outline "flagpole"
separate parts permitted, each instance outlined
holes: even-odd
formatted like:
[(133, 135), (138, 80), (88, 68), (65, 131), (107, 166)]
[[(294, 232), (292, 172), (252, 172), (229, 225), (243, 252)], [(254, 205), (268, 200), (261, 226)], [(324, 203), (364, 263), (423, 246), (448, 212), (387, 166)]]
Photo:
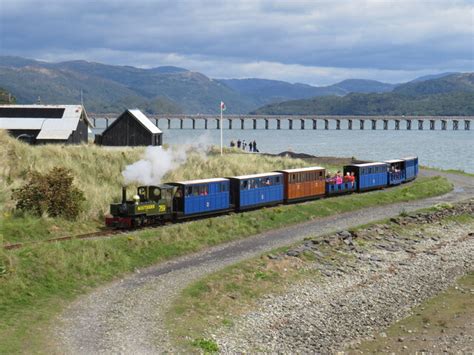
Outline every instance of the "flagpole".
[(220, 149), (221, 157), (223, 154), (223, 108), (221, 103), (220, 108)]

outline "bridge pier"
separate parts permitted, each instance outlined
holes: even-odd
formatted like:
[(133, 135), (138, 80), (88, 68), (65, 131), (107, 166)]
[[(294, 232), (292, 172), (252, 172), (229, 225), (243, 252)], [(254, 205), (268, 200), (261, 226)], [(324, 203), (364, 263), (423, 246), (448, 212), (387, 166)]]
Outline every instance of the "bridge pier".
[(317, 120), (316, 119), (312, 119), (313, 130), (316, 130), (317, 128)]
[(464, 129), (466, 130), (470, 130), (470, 120), (465, 120), (464, 123)]
[(353, 122), (350, 118), (348, 121), (348, 130), (352, 130), (352, 126)]
[(376, 130), (376, 126), (377, 120), (373, 120), (372, 118), (371, 122), (372, 120), (372, 130)]
[(395, 130), (399, 130), (400, 128), (400, 120), (395, 120)]
[(232, 130), (232, 119), (228, 119), (228, 126), (229, 130)]
[(168, 118), (168, 129), (171, 129), (171, 119)]
[(269, 120), (266, 118), (264, 119), (265, 123), (265, 130), (268, 130), (269, 128)]
[(388, 120), (383, 120), (383, 128), (384, 130), (388, 130)]
[(183, 123), (184, 125), (183, 121), (185, 120), (181, 119), (180, 120), (180, 129), (183, 129)]
[(194, 131), (195, 127), (195, 123), (196, 123), (195, 119), (192, 119), (192, 128)]
[(328, 130), (329, 128), (329, 120), (326, 119), (324, 120), (325, 124), (325, 130)]
[(244, 119), (241, 119), (241, 130), (244, 130)]
[(280, 130), (281, 128), (281, 120), (279, 119), (277, 119), (277, 130)]
[(341, 121), (338, 119), (336, 121), (336, 130), (340, 130), (341, 127), (340, 126)]
[(418, 120), (418, 130), (423, 130), (423, 125), (424, 121), (422, 120)]
[(293, 120), (291, 119), (289, 119), (289, 129), (292, 130), (293, 128)]
[(359, 121), (360, 123), (360, 130), (364, 130), (365, 120), (360, 119)]
[(257, 120), (255, 119), (253, 119), (253, 129), (256, 130), (257, 128)]
[(208, 120), (206, 119), (204, 119), (204, 127), (207, 131), (208, 127)]
[(406, 128), (407, 130), (411, 130), (412, 123), (411, 120), (406, 120)]
[(300, 120), (301, 126), (301, 130), (304, 130), (305, 128), (305, 120), (303, 119)]
[(458, 130), (458, 126), (459, 122), (458, 120), (453, 120), (453, 130)]
[(435, 120), (430, 120), (430, 130), (435, 130)]
[(447, 122), (446, 120), (442, 120), (441, 123), (441, 128), (442, 130), (446, 130), (447, 128)]
[(216, 119), (216, 129), (220, 129), (220, 119)]

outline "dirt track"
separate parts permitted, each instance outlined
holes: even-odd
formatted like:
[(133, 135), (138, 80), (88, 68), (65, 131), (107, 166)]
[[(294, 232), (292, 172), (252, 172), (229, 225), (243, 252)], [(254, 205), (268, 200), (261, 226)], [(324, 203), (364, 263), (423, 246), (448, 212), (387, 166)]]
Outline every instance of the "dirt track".
[(365, 209), (311, 221), (294, 226), (264, 233), (161, 264), (139, 271), (121, 280), (102, 287), (90, 294), (83, 296), (67, 308), (57, 323), (55, 331), (58, 340), (57, 349), (59, 353), (158, 353), (166, 351), (176, 351), (170, 344), (168, 334), (163, 324), (164, 313), (174, 297), (190, 282), (233, 263), (260, 254), (266, 250), (298, 241), (309, 235), (315, 236), (398, 215), (402, 211), (411, 211), (433, 205), (440, 202), (454, 202), (474, 197), (474, 179), (465, 176), (427, 171), (422, 171), (422, 175), (427, 176), (440, 175), (448, 177), (455, 186), (454, 190), (446, 195), (423, 200)]

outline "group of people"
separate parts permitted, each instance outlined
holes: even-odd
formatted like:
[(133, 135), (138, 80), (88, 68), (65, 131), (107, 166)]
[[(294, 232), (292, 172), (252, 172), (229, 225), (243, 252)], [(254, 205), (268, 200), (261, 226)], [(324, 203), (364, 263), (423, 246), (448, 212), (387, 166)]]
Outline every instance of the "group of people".
[(241, 141), (239, 138), (236, 142), (233, 140), (231, 140), (230, 145), (231, 149), (232, 148), (236, 147), (243, 150), (247, 150), (247, 146), (248, 147), (248, 151), (253, 152), (259, 152), (259, 150), (257, 148), (257, 144), (255, 140), (251, 141), (247, 144), (248, 143), (244, 140)]
[(343, 183), (352, 183), (352, 185), (355, 181), (355, 177), (354, 172), (348, 172), (343, 176), (341, 172), (342, 171), (337, 171), (332, 177), (330, 173), (327, 174), (326, 179), (327, 183), (339, 185)]

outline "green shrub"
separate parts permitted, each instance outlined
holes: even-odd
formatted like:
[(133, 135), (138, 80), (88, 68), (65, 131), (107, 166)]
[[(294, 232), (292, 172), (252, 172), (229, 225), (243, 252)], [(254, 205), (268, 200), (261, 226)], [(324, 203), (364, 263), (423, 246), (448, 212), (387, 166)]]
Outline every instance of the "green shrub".
[(197, 339), (193, 341), (192, 345), (200, 348), (206, 352), (218, 352), (219, 350), (217, 343), (213, 340), (208, 339), (204, 339), (200, 338), (202, 339)]
[(23, 211), (40, 216), (46, 213), (52, 217), (63, 217), (69, 219), (75, 219), (82, 210), (82, 205), (85, 200), (83, 192), (73, 185), (74, 178), (70, 170), (63, 168), (57, 167), (45, 174), (37, 172), (30, 172), (27, 183), (21, 187), (13, 190), (12, 196), (16, 203), (16, 208)]

